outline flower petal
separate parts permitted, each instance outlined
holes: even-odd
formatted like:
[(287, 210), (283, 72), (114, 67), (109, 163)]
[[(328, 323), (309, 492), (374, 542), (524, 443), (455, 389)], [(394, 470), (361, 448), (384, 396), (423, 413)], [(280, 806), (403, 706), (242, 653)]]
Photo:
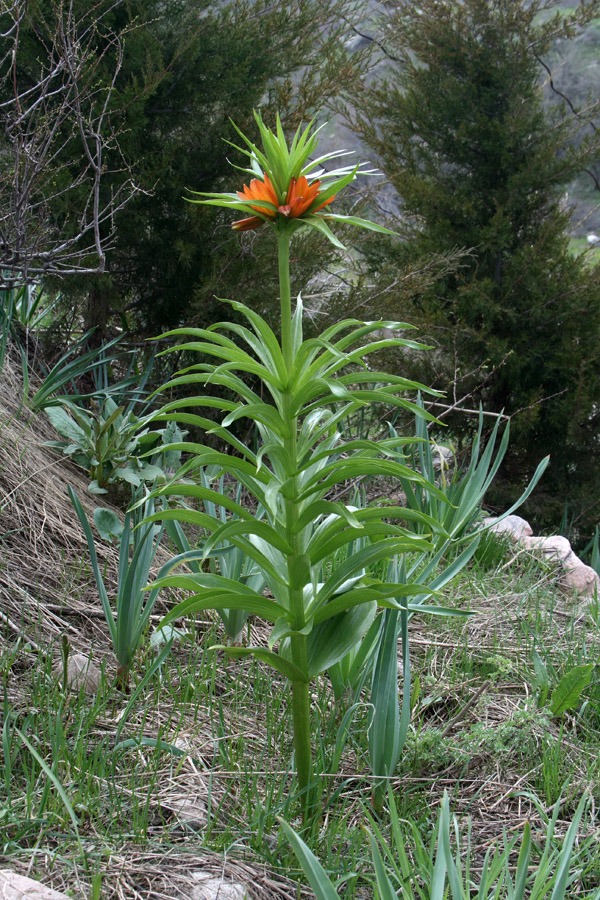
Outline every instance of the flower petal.
[(264, 220), (256, 215), (232, 222), (232, 229), (238, 231), (246, 231), (258, 228), (263, 224)]
[(316, 212), (316, 211), (321, 209), (329, 204), (334, 200), (336, 195), (335, 195), (331, 197), (322, 202), (321, 204), (314, 208), (311, 212)]

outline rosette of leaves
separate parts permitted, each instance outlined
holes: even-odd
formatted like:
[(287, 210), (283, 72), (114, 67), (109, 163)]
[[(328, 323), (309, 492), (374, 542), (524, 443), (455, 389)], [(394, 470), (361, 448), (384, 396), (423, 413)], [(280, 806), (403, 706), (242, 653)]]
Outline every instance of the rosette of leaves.
[(141, 420), (132, 411), (126, 411), (109, 396), (105, 396), (88, 411), (70, 400), (63, 399), (61, 405), (48, 407), (45, 411), (52, 424), (64, 440), (50, 441), (46, 445), (59, 450), (87, 472), (91, 480), (88, 489), (92, 494), (105, 494), (109, 484), (120, 481), (139, 487), (144, 482), (154, 483), (158, 479), (166, 480), (164, 469), (175, 469), (179, 463), (179, 456), (176, 451), (168, 451), (163, 455), (162, 449), (150, 459), (147, 454), (150, 448), (162, 446), (163, 441), (169, 443), (185, 436), (173, 423), (160, 430), (151, 431), (149, 427), (143, 427)]

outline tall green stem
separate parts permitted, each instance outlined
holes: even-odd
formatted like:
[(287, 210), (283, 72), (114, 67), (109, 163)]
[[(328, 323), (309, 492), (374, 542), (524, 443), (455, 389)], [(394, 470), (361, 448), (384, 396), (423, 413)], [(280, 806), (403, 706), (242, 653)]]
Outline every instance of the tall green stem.
[[(293, 549), (287, 560), (289, 592), (289, 606), (292, 628), (298, 633), (305, 625), (305, 612), (303, 590), (304, 585), (299, 582), (297, 562), (302, 553), (298, 533), (293, 529), (299, 514), (297, 498), (297, 420), (292, 411), (291, 395), (286, 391), (283, 398), (283, 416), (288, 427), (288, 434), (284, 441), (291, 485), (285, 503), (286, 538)], [(307, 792), (312, 778), (312, 763), (309, 683), (308, 679), (307, 640), (305, 635), (297, 633), (290, 637), (292, 659), (295, 665), (307, 675), (305, 680), (292, 682), (292, 711), (295, 755), (299, 790), (304, 793), (302, 806), (305, 816), (309, 816), (311, 803)], [(292, 340), (292, 322), (289, 253), (291, 234), (286, 228), (278, 232), (278, 255), (281, 307), (281, 340), (283, 357), (288, 374), (293, 370), (294, 352)]]
[(288, 373), (291, 372), (293, 361), (292, 332), (291, 295), (289, 260), (289, 250), (291, 235), (287, 229), (283, 228), (278, 233), (278, 252), (280, 296), (282, 353)]

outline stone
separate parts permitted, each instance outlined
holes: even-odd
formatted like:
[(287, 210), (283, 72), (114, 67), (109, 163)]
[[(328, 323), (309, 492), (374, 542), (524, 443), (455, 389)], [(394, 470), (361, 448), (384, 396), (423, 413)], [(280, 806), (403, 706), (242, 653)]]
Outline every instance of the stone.
[(221, 878), (213, 876), (204, 872), (193, 872), (189, 874), (194, 883), (191, 894), (189, 896), (189, 900), (249, 900), (248, 890), (246, 886), (240, 882), (234, 882)]
[(207, 808), (207, 804), (199, 799), (193, 799), (189, 797), (173, 798), (169, 797), (167, 801), (161, 803), (162, 808), (166, 809), (178, 819), (183, 824), (191, 828), (202, 828), (206, 826), (208, 818)]
[(451, 449), (442, 445), (435, 444), (433, 448), (432, 453), (433, 467), (437, 470), (452, 468), (454, 464), (454, 455)]
[(483, 523), (484, 527), (497, 534), (507, 534), (515, 544), (524, 536), (528, 537), (533, 535), (533, 530), (527, 521), (519, 516), (515, 515), (510, 515), (500, 520), (494, 517), (486, 518)]
[(563, 587), (570, 592), (574, 593), (579, 597), (589, 597), (600, 596), (600, 578), (593, 568), (580, 562), (578, 566), (566, 568), (560, 580)]
[(0, 896), (1, 900), (69, 900), (66, 894), (60, 893), (45, 885), (39, 882), (11, 871), (2, 869), (0, 872)]
[[(92, 662), (91, 658), (83, 654), (76, 653), (68, 656), (67, 663), (66, 680), (68, 688), (77, 689), (83, 688), (85, 693), (92, 694), (98, 691), (101, 680), (101, 673), (97, 666)], [(54, 664), (53, 670), (55, 677), (62, 681), (64, 678), (64, 670), (63, 659)]]
[(584, 564), (574, 552), (567, 538), (559, 535), (550, 537), (533, 536), (533, 532), (528, 522), (517, 515), (510, 515), (501, 520), (493, 517), (484, 519), (483, 526), (494, 532), (507, 534), (513, 542), (518, 543), (526, 549), (540, 552), (545, 558), (559, 562), (563, 570), (560, 576), (559, 583), (565, 590), (580, 597), (592, 597), (600, 596), (600, 577), (593, 568)]
[(545, 536), (523, 536), (520, 542), (527, 549), (540, 551), (546, 558), (558, 560), (566, 567), (571, 568), (581, 565), (581, 562), (575, 554), (568, 540), (561, 536), (543, 537)]

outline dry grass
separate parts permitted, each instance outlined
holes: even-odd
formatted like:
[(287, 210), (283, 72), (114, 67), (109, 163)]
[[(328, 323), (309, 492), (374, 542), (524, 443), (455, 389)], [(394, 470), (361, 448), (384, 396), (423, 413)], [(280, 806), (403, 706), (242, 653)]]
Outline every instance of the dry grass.
[[(68, 497), (67, 486), (71, 485), (77, 494), (90, 521), (95, 507), (107, 506), (122, 516), (123, 512), (87, 490), (90, 479), (70, 461), (44, 444), (59, 437), (43, 412), (33, 416), (22, 401), (23, 387), (19, 364), (8, 355), (0, 376), (0, 533), (2, 540), (2, 558), (0, 562), (0, 615), (5, 624), (4, 639), (21, 637), (32, 649), (44, 648), (66, 635), (74, 651), (88, 653), (92, 643), (101, 654), (108, 650), (104, 618), (88, 563), (87, 545), (81, 526)], [(98, 541), (97, 552), (108, 588), (116, 586), (119, 547)], [(155, 566), (160, 567), (168, 558), (167, 552), (159, 551)], [(37, 385), (32, 378), (31, 390)]]
[[(293, 882), (269, 872), (266, 867), (238, 860), (229, 859), (201, 848), (166, 846), (150, 851), (146, 848), (129, 845), (120, 852), (111, 853), (102, 866), (102, 900), (188, 900), (200, 879), (205, 876), (215, 879), (223, 879), (225, 883), (248, 885), (254, 900), (297, 900), (301, 897), (311, 897), (310, 892), (298, 889)], [(89, 898), (89, 888), (83, 880), (77, 879), (70, 867), (62, 867), (54, 854), (41, 852), (36, 859), (36, 878), (58, 890), (80, 898)], [(10, 869), (27, 876), (32, 866), (11, 858)], [(224, 889), (220, 894), (226, 899)], [(215, 893), (215, 900), (220, 900)]]
[[(23, 387), (20, 372), (14, 360), (7, 358), (0, 377), (0, 524), (3, 551), (0, 567), (0, 599), (2, 616), (13, 636), (21, 636), (30, 647), (45, 646), (67, 633), (74, 649), (85, 651), (102, 630), (97, 623), (98, 606), (95, 600), (95, 588), (83, 564), (87, 554), (85, 539), (67, 494), (67, 484), (73, 485), (89, 516), (99, 503), (87, 490), (88, 481), (84, 474), (43, 444), (58, 437), (44, 414), (32, 416), (22, 402)], [(108, 579), (115, 578), (117, 562), (116, 548), (103, 547), (99, 549), (100, 562), (107, 565)], [(70, 599), (69, 610), (64, 609), (62, 598), (68, 594)], [(76, 626), (71, 623), (75, 614), (78, 618)]]

